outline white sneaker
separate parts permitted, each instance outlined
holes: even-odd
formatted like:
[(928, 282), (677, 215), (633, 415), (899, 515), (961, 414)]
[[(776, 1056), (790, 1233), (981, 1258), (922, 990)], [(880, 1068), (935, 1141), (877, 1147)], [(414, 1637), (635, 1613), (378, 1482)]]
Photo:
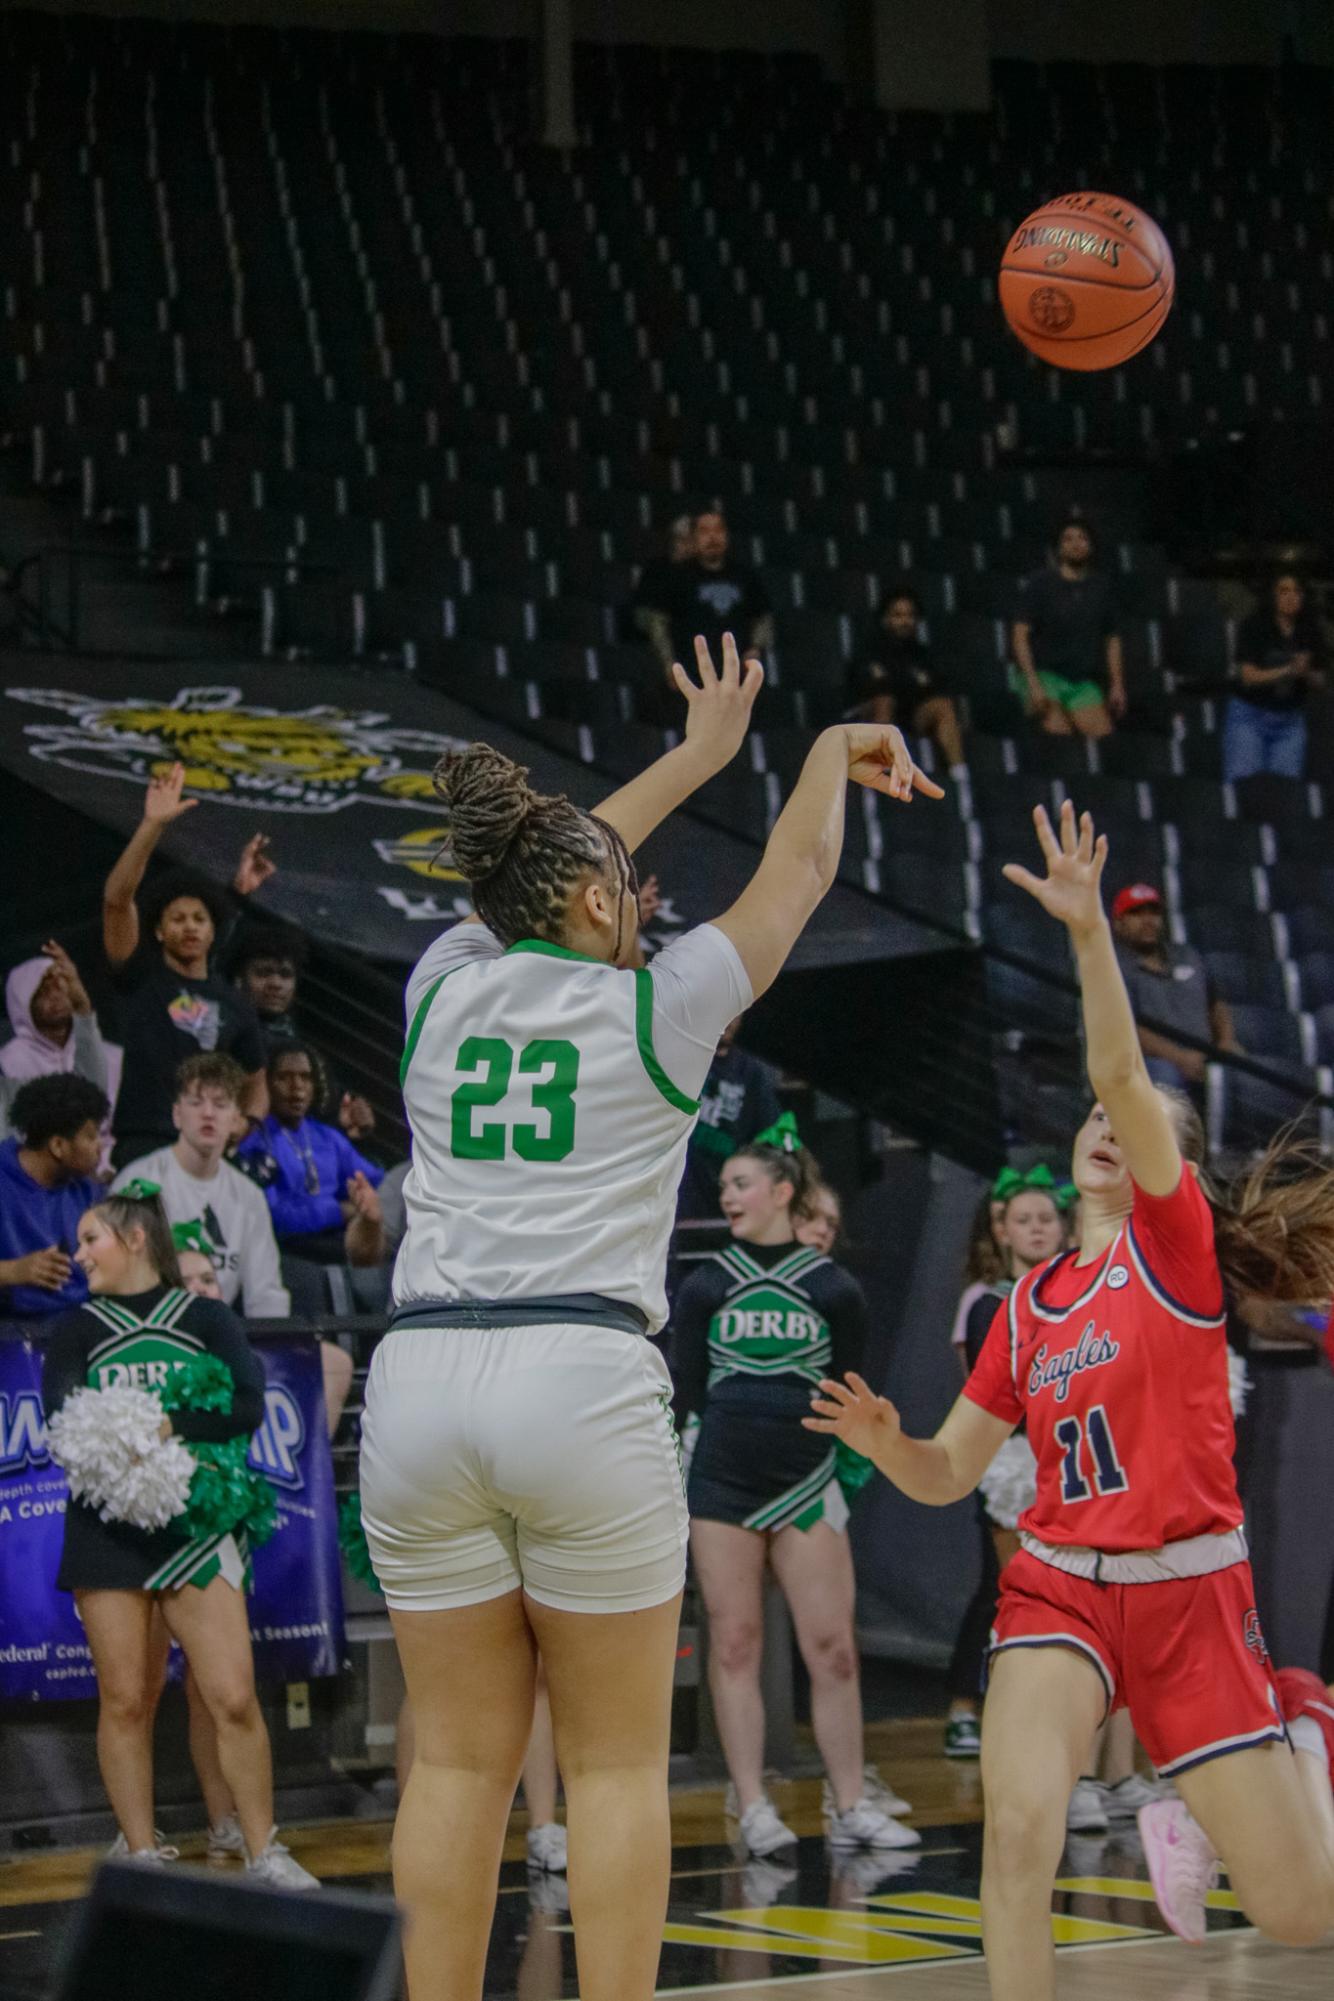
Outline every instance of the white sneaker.
[[(884, 1779), (876, 1766), (869, 1763), (863, 1769), (864, 1797), (891, 1817), (898, 1817), (912, 1813), (911, 1804), (899, 1795)], [(822, 1811), (827, 1822), (835, 1812), (834, 1792), (827, 1777), (822, 1786)]]
[(131, 1851), (124, 1833), (120, 1831), (106, 1852), (106, 1860), (128, 1860), (145, 1865), (159, 1868), (179, 1859), (179, 1848), (166, 1844), (160, 1830), (154, 1829), (155, 1847)]
[(764, 1858), (784, 1848), (798, 1845), (798, 1835), (784, 1823), (766, 1796), (761, 1796), (740, 1817), (740, 1834), (749, 1854), (758, 1858)]
[(568, 1857), (566, 1829), (558, 1823), (549, 1823), (529, 1830), (526, 1837), (527, 1861), (530, 1868), (551, 1873), (563, 1873), (567, 1870)]
[(1100, 1785), (1099, 1789), (1105, 1813), (1109, 1821), (1133, 1820), (1142, 1808), (1164, 1798), (1164, 1791), (1158, 1782), (1147, 1779), (1137, 1773), (1133, 1773), (1115, 1785)]
[(1141, 1810), (1138, 1822), (1154, 1894), (1162, 1916), (1174, 1933), (1188, 1943), (1201, 1944), (1206, 1936), (1205, 1898), (1219, 1883), (1219, 1858), (1208, 1839), (1181, 1799), (1156, 1801)]
[(866, 1797), (848, 1809), (831, 1815), (829, 1826), (829, 1841), (836, 1847), (863, 1847), (875, 1849), (894, 1849), (920, 1846), (921, 1836), (917, 1831), (905, 1826)]
[(246, 1853), (244, 1838), (238, 1819), (234, 1813), (224, 1816), (217, 1824), (209, 1825), (205, 1860), (210, 1865), (217, 1866), (233, 1859), (245, 1859)]
[(1068, 1805), (1066, 1821), (1067, 1830), (1073, 1832), (1107, 1832), (1109, 1825), (1108, 1814), (1104, 1805), (1103, 1790), (1095, 1781), (1080, 1779), (1075, 1785)]
[(247, 1857), (245, 1866), (247, 1879), (255, 1883), (274, 1888), (295, 1891), (308, 1891), (320, 1888), (318, 1879), (299, 1864), (284, 1844), (277, 1840), (275, 1829), (264, 1849), (254, 1858)]
[(798, 1871), (782, 1862), (766, 1859), (751, 1859), (741, 1874), (742, 1904), (746, 1910), (756, 1910), (768, 1907), (777, 1901), (785, 1889), (798, 1879)]

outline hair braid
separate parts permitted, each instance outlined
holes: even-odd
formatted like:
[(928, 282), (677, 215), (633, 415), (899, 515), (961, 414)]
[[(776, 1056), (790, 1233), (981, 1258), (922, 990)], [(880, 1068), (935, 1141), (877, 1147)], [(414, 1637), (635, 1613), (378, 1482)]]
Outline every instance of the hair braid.
[(587, 872), (604, 873), (614, 859), (621, 889), (634, 889), (633, 869), (623, 842), (611, 827), (575, 806), (565, 795), (541, 795), (528, 784), (528, 771), (488, 745), (476, 742), (466, 750), (447, 753), (434, 771), (435, 790), (446, 806), (452, 860), (470, 886), (477, 914), (506, 946), (529, 936), (556, 943), (576, 884)]

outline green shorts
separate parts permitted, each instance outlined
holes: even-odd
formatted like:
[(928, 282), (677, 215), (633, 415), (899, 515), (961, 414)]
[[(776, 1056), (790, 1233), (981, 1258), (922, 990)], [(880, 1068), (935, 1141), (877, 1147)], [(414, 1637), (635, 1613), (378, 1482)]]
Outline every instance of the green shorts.
[[(1107, 699), (1104, 690), (1093, 681), (1074, 681), (1055, 673), (1039, 670), (1037, 677), (1046, 695), (1068, 713), (1105, 704)], [(1027, 704), (1027, 690), (1025, 681), (1017, 668), (1011, 668), (1010, 679), (1012, 690), (1021, 701)]]

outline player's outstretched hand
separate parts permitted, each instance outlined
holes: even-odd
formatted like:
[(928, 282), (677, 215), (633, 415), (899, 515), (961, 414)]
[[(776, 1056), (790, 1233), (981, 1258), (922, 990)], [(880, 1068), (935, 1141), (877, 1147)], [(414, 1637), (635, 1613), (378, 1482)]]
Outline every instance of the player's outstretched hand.
[(672, 663), (672, 677), (687, 703), (686, 740), (706, 752), (714, 769), (721, 771), (737, 753), (745, 737), (755, 700), (764, 681), (764, 670), (759, 660), (749, 660), (743, 668), (733, 636), (725, 633), (721, 651), (721, 671), (715, 668), (706, 641), (698, 636), (694, 642), (698, 685), (680, 663)]
[(849, 724), (841, 727), (848, 749), (849, 778), (856, 783), (907, 804), (915, 791), (936, 800), (944, 797), (943, 789), (923, 773), (912, 759), (901, 731), (897, 727), (881, 724)]
[(821, 1381), (818, 1395), (812, 1394), (812, 1414), (802, 1419), (803, 1426), (809, 1430), (834, 1436), (854, 1451), (874, 1460), (899, 1437), (902, 1428), (899, 1413), (888, 1399), (873, 1392), (856, 1372), (848, 1372), (843, 1383), (829, 1378)]
[(1017, 863), (1006, 863), (1002, 871), (1007, 880), (1031, 894), (1049, 915), (1066, 925), (1072, 934), (1087, 933), (1103, 920), (1100, 882), (1108, 851), (1106, 836), (1095, 837), (1091, 815), (1084, 813), (1076, 824), (1075, 810), (1068, 798), (1061, 807), (1058, 837), (1043, 806), (1036, 807), (1032, 818), (1047, 866), (1046, 878), (1038, 877)]

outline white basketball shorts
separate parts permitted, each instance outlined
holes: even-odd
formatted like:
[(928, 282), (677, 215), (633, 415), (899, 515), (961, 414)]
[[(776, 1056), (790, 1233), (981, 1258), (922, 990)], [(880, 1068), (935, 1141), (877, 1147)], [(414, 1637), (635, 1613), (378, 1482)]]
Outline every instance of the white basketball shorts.
[(361, 1487), (363, 1521), (374, 1568), (392, 1609), (425, 1612), (481, 1603), (521, 1587), (536, 1601), (560, 1610), (595, 1613), (643, 1610), (674, 1598), (684, 1584), (688, 1522), (668, 1371), (660, 1354), (645, 1338), (595, 1324), (541, 1324), (500, 1328), (404, 1327), (387, 1333), (372, 1359), (362, 1428)]

